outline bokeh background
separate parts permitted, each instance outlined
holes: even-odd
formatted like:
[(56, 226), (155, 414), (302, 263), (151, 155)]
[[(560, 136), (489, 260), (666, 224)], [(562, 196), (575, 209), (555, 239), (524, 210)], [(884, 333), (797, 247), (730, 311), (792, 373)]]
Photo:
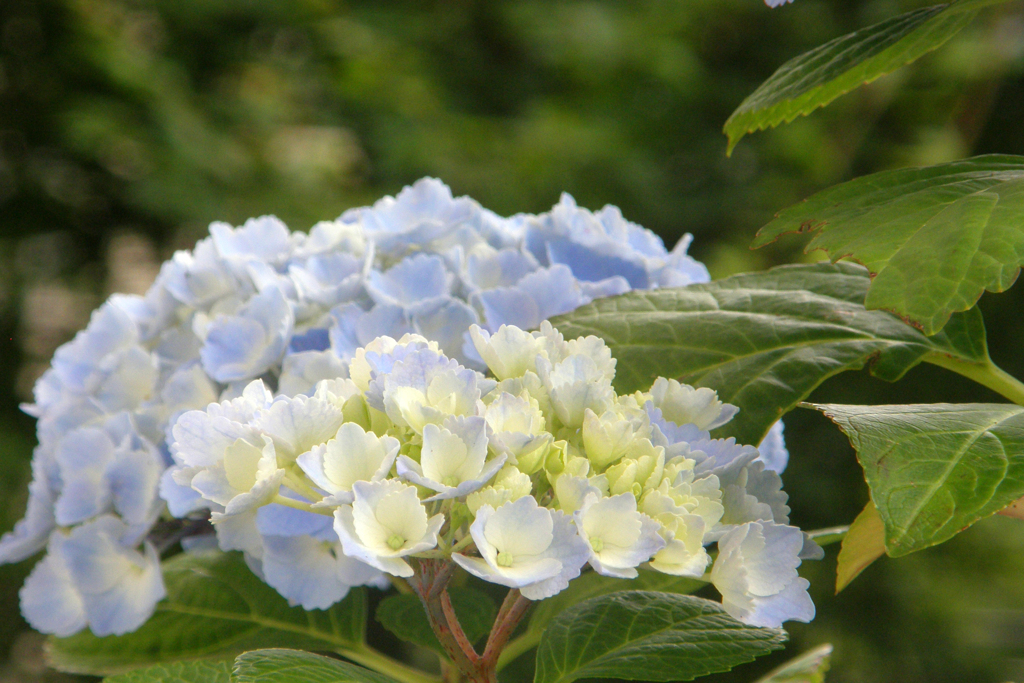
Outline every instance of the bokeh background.
[[(17, 409), (56, 348), (87, 322), (90, 311), (111, 292), (144, 292), (164, 259), (202, 237), (209, 222), (273, 213), (299, 231), (431, 174), (501, 214), (545, 211), (567, 190), (585, 207), (619, 204), (627, 217), (659, 233), (670, 247), (686, 231), (696, 236), (691, 251), (718, 277), (808, 258), (797, 236), (753, 253), (746, 245), (776, 211), (826, 186), (874, 171), (993, 152), (1024, 154), (1024, 2), (991, 8), (943, 49), (786, 127), (748, 137), (728, 159), (720, 129), (732, 109), (781, 63), (827, 40), (923, 4), (896, 0), (801, 0), (773, 12), (757, 0), (440, 0), (436, 1), (240, 0), (1, 0), (0, 5), (0, 479), (0, 532), (11, 528), (24, 509), (35, 424)], [(835, 547), (823, 562), (804, 564), (819, 612), (813, 625), (793, 624), (788, 651), (713, 680), (750, 681), (795, 653), (826, 641), (836, 646), (829, 682), (1024, 681), (1024, 523), (993, 517), (939, 547), (898, 560), (881, 559), (839, 596), (833, 596)], [(867, 499), (867, 489), (846, 438), (816, 413), (798, 410), (786, 419), (792, 462), (784, 476), (796, 524), (808, 529), (850, 523)], [(920, 367), (894, 386), (855, 372), (830, 381), (814, 395), (822, 401), (865, 403), (1001, 400), (938, 368)], [(44, 669), (40, 638), (19, 616), (16, 594), (32, 562), (0, 568), (0, 683), (75, 680)], [(1019, 288), (982, 299), (994, 359), (1011, 373), (1023, 378), (1024, 296)]]

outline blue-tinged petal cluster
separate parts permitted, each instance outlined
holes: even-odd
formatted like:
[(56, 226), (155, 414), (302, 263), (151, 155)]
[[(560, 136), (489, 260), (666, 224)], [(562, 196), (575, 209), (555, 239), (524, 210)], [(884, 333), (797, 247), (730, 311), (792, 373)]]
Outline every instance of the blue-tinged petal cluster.
[[(486, 369), (466, 332), (473, 323), (495, 333), (505, 323), (529, 329), (592, 300), (638, 288), (680, 286), (709, 279), (705, 267), (687, 255), (688, 235), (670, 252), (655, 234), (624, 219), (615, 206), (590, 213), (566, 194), (548, 214), (500, 217), (467, 197), (456, 198), (442, 182), (427, 178), (371, 206), (349, 210), (338, 219), (317, 224), (308, 233), (292, 232), (274, 216), (251, 219), (239, 228), (217, 222), (193, 250), (176, 252), (145, 297), (115, 295), (95, 311), (87, 328), (56, 352), (51, 367), (35, 386), (35, 402), (24, 409), (39, 420), (27, 516), (0, 540), (0, 563), (20, 561), (47, 547), (48, 553), (23, 588), (23, 612), (39, 630), (67, 635), (87, 626), (99, 634), (128, 632), (146, 620), (163, 594), (159, 565), (147, 537), (167, 504), (173, 516), (228, 514), (201, 500), (191, 485), (190, 465), (169, 449), (176, 421), (184, 414), (221, 400), (224, 412), (264, 410), (273, 396), (245, 395), (254, 378), (280, 396), (309, 395), (320, 380), (344, 377), (357, 350), (379, 337), (417, 333), (437, 344), (433, 349), (415, 347), (419, 360), (388, 357), (388, 348), (366, 362), (405, 362), (408, 371), (438, 351), (472, 369)], [(315, 607), (353, 584), (339, 549), (295, 540), (295, 534), (279, 531), (263, 560), (265, 578), (297, 604)], [(316, 590), (300, 587), (275, 558), (297, 554), (319, 577)], [(390, 407), (421, 426), (433, 421), (431, 401), (407, 397)], [(133, 582), (107, 585), (93, 570), (104, 563), (132, 570)], [(235, 544), (244, 548), (255, 527), (249, 516), (224, 523), (238, 525)], [(773, 447), (769, 468), (784, 462), (783, 451)], [(242, 418), (224, 413), (223, 423)], [(280, 451), (288, 446), (278, 439), (273, 447)]]

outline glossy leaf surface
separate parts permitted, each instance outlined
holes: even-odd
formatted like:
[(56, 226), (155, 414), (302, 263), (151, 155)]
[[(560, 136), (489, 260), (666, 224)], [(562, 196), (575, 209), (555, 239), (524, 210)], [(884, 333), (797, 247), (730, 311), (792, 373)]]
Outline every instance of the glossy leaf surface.
[(1024, 156), (987, 155), (935, 166), (877, 173), (829, 188), (779, 213), (777, 218), (760, 230), (752, 246), (760, 247), (789, 232), (814, 234), (805, 251), (822, 250), (834, 261), (844, 257), (862, 263), (873, 275), (865, 300), (866, 308), (891, 311), (931, 335), (943, 328), (952, 314), (972, 308), (984, 291), (1001, 292), (1013, 284), (1024, 261)]
[(848, 435), (864, 470), (873, 501), (884, 525), (886, 551), (891, 556), (898, 556), (941, 543), (986, 516), (994, 514), (1024, 495), (1024, 407), (1008, 404), (929, 404), (882, 406), (815, 405)]
[(870, 282), (866, 270), (853, 264), (814, 264), (782, 267), (681, 288), (636, 292), (597, 301), (551, 321), (568, 338), (593, 334), (605, 339), (617, 360), (615, 384), (620, 394), (649, 388), (657, 376), (673, 377), (690, 384), (715, 388), (722, 400), (739, 406), (741, 412), (716, 435), (736, 437), (742, 443), (759, 444), (771, 425), (826, 379), (841, 372), (869, 366), (874, 375), (892, 382), (918, 363), (937, 358), (979, 367), (988, 362), (983, 321), (976, 310), (957, 316), (942, 334), (928, 337), (887, 312), (866, 310), (863, 303)]
[(537, 650), (535, 683), (566, 683), (582, 678), (611, 678), (653, 681), (682, 681), (717, 672), (725, 671), (781, 647), (787, 637), (782, 630), (747, 626), (727, 615), (718, 603), (690, 596), (648, 591), (622, 591), (590, 599), (562, 613), (548, 625)]

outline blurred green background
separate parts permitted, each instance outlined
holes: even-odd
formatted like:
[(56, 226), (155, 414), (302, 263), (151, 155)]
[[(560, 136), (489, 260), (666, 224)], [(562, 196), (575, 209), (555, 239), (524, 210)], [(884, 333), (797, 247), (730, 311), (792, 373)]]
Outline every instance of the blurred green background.
[[(895, 0), (801, 0), (773, 12), (757, 0), (335, 2), (326, 0), (1, 0), (0, 10), (0, 394), (0, 530), (8, 530), (22, 514), (35, 425), (17, 410), (58, 345), (69, 339), (103, 298), (114, 291), (144, 292), (162, 260), (201, 237), (208, 222), (275, 213), (296, 230), (392, 193), (423, 175), (434, 175), (501, 214), (546, 211), (567, 190), (585, 207), (619, 204), (627, 217), (660, 233), (670, 247), (684, 231), (695, 235), (692, 251), (716, 277), (807, 258), (797, 237), (754, 253), (746, 249), (754, 233), (774, 212), (823, 187), (873, 171), (992, 152), (1024, 154), (1024, 3), (994, 7), (938, 52), (784, 128), (747, 137), (728, 159), (720, 127), (739, 102), (784, 61), (827, 40), (922, 4)], [(812, 625), (792, 624), (790, 649), (715, 680), (750, 681), (792, 655), (824, 641), (837, 647), (828, 681), (1024, 681), (1024, 523), (998, 518), (984, 521), (947, 544), (903, 559), (879, 561), (839, 596), (833, 596), (835, 547), (824, 562), (804, 564), (819, 613)], [(796, 524), (808, 529), (851, 522), (868, 497), (862, 476), (846, 439), (819, 415), (798, 410), (786, 419), (792, 462), (784, 477)], [(895, 386), (856, 373), (832, 380), (814, 395), (822, 401), (865, 403), (1000, 400), (983, 389), (939, 369), (921, 367)], [(16, 595), (30, 563), (0, 569), (0, 683), (70, 679), (43, 668), (40, 639), (19, 618)], [(993, 357), (1008, 371), (1023, 378), (1024, 296), (1019, 288), (983, 299)]]

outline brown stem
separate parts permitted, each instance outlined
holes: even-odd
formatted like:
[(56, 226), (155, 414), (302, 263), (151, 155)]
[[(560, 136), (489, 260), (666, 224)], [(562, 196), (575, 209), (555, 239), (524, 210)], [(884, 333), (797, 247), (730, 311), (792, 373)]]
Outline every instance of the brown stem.
[(420, 560), (418, 573), (411, 582), (420, 598), (434, 632), (455, 668), (472, 683), (497, 683), (496, 665), (500, 654), (531, 605), (531, 601), (523, 597), (517, 589), (510, 590), (503, 601), (493, 625), (483, 655), (478, 654), (459, 623), (447, 587), (454, 570), (454, 565), (450, 562), (435, 560)]
[(455, 612), (447, 589), (446, 588), (441, 592), (440, 599), (441, 606), (452, 634), (456, 642), (470, 660), (475, 663), (479, 660), (479, 656), (463, 630)]
[(518, 589), (512, 589), (508, 593), (500, 609), (491, 631), (481, 660), (482, 668), (490, 672), (492, 679), (496, 678), (495, 669), (499, 656), (520, 622), (532, 604), (530, 600), (522, 596)]
[[(446, 593), (445, 589), (454, 571), (454, 565), (449, 562), (440, 562), (433, 560), (420, 560), (420, 570), (416, 578), (415, 587), (420, 598), (433, 631), (454, 665), (467, 676), (471, 676), (476, 670), (479, 658), (471, 647), (472, 657), (466, 652), (456, 638), (442, 603), (442, 596)], [(462, 638), (466, 639), (463, 632)]]

